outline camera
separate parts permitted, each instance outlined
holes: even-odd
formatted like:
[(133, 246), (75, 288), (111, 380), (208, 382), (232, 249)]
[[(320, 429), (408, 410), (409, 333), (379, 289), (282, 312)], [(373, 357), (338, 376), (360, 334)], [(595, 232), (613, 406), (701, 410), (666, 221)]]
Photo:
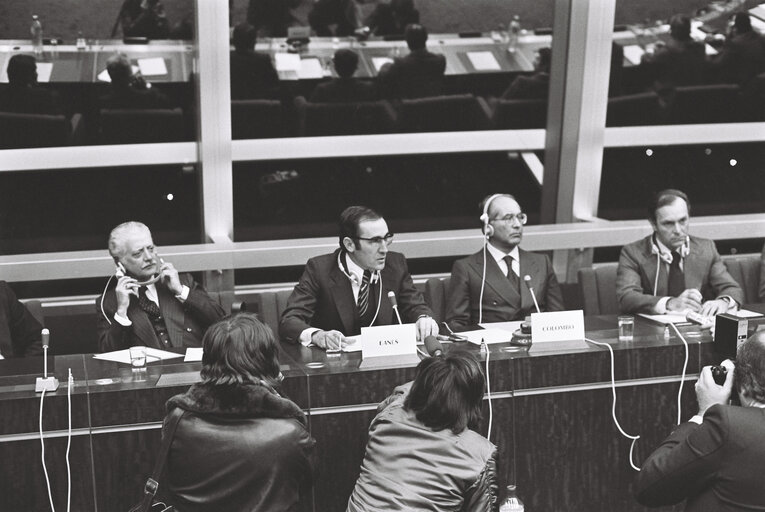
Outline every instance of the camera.
[(716, 384), (722, 386), (726, 380), (727, 372), (727, 368), (721, 365), (717, 365), (711, 367), (712, 376)]

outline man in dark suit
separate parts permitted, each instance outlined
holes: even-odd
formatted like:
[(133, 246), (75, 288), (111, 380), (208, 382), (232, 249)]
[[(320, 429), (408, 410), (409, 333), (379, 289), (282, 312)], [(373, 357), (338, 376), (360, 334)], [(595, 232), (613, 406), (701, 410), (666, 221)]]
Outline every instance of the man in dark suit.
[(688, 235), (690, 203), (687, 195), (678, 190), (668, 189), (656, 193), (649, 208), (649, 220), (654, 231), (652, 235), (627, 245), (622, 249), (617, 270), (616, 291), (620, 309), (624, 313), (638, 313), (661, 314), (676, 312), (682, 313), (689, 310), (708, 317), (734, 309), (744, 301), (744, 293), (728, 272), (717, 251), (713, 241)]
[(334, 66), (339, 77), (329, 82), (317, 85), (310, 97), (311, 102), (339, 103), (352, 102), (362, 102), (375, 100), (376, 90), (374, 84), (359, 80), (353, 77), (358, 65), (359, 56), (354, 52), (347, 49), (340, 49), (335, 52), (333, 59)]
[(231, 100), (272, 98), (278, 95), (279, 78), (269, 55), (258, 53), (254, 51), (257, 33), (256, 28), (245, 21), (235, 26), (233, 33), (233, 42), (235, 50), (230, 53)]
[(290, 296), (280, 322), (280, 335), (285, 341), (307, 345), (313, 344), (322, 348), (336, 349), (347, 343), (345, 337), (359, 334), (361, 327), (398, 324), (387, 294), (391, 291), (395, 294), (402, 323), (416, 323), (418, 339), (438, 334), (438, 327), (422, 295), (414, 286), (403, 254), (388, 251), (392, 236), (385, 221), (377, 212), (362, 206), (352, 206), (345, 209), (340, 216), (340, 248), (333, 253), (311, 258), (308, 262), (301, 278)]
[(730, 33), (720, 52), (716, 57), (713, 62), (717, 70), (721, 81), (727, 83), (735, 83), (744, 86), (757, 75), (765, 72), (765, 38), (752, 28), (749, 13), (741, 12), (736, 14)]
[(760, 284), (758, 297), (760, 302), (765, 302), (765, 245), (764, 243), (761, 255), (760, 268), (760, 278), (759, 282)]
[[(699, 409), (698, 414), (678, 427), (645, 461), (636, 481), (636, 498), (641, 504), (654, 507), (676, 504), (686, 499), (685, 512), (765, 510), (765, 487), (762, 482), (765, 471), (765, 444), (761, 441), (765, 436), (765, 332), (758, 332), (738, 347), (735, 366), (729, 359), (722, 363), (728, 371), (723, 386), (716, 384), (709, 366), (703, 368), (695, 387)], [(742, 406), (727, 405), (734, 389)]]
[(411, 24), (406, 27), (404, 34), (410, 53), (402, 58), (396, 58), (393, 63), (388, 63), (381, 68), (378, 77), (379, 85), (385, 92), (385, 96), (393, 98), (416, 98), (439, 95), (441, 92), (443, 79), (446, 67), (445, 55), (433, 53), (427, 50), (426, 45), (428, 34), (425, 28), (418, 24)]
[(542, 47), (537, 52), (535, 62), (535, 73), (529, 76), (520, 76), (515, 79), (505, 91), (502, 96), (502, 99), (542, 99), (546, 100), (548, 96), (550, 75), (551, 49), (547, 47)]
[(200, 347), (205, 329), (226, 315), (224, 311), (189, 274), (180, 275), (171, 263), (165, 262), (157, 255), (150, 231), (144, 224), (136, 222), (126, 222), (113, 229), (109, 238), (109, 252), (118, 266), (116, 286), (111, 287), (111, 277), (104, 294), (96, 299), (98, 341), (99, 351), (121, 350), (137, 344), (155, 348), (182, 347)]
[(670, 40), (665, 44), (657, 45), (654, 52), (644, 54), (641, 64), (648, 68), (649, 73), (653, 78), (654, 88), (658, 94), (671, 94), (675, 87), (680, 86), (696, 85), (704, 82), (706, 59), (704, 44), (693, 40), (690, 34), (691, 26), (689, 17), (682, 15), (674, 15), (670, 21)]
[(13, 291), (5, 281), (0, 281), (0, 359), (19, 357), (42, 354), (41, 331), (42, 327), (23, 304), (17, 299)]
[(0, 111), (23, 114), (58, 115), (63, 114), (58, 97), (55, 93), (39, 87), (37, 81), (37, 70), (35, 57), (28, 55), (18, 54), (11, 57), (7, 65), (8, 86), (0, 92)]
[[(169, 34), (169, 23), (166, 17), (162, 3), (158, 0), (125, 0), (122, 5), (118, 17), (118, 24), (121, 25), (124, 37), (145, 37), (151, 39), (167, 39)], [(116, 35), (116, 31), (112, 30), (112, 38)]]
[(470, 256), (456, 261), (452, 269), (446, 308), (446, 320), (450, 327), (455, 330), (483, 322), (496, 322), (522, 320), (536, 309), (530, 290), (533, 289), (541, 311), (559, 311), (564, 309), (562, 294), (550, 261), (547, 256), (521, 250), (518, 246), (521, 242), (526, 216), (513, 196), (506, 194), (495, 194), (485, 198), (481, 203), (481, 220), (486, 240), (484, 249)]
[(156, 109), (173, 108), (170, 100), (162, 93), (154, 88), (141, 77), (133, 74), (132, 66), (126, 55), (117, 53), (107, 59), (107, 69), (111, 82), (109, 92), (100, 98), (100, 107), (108, 109)]

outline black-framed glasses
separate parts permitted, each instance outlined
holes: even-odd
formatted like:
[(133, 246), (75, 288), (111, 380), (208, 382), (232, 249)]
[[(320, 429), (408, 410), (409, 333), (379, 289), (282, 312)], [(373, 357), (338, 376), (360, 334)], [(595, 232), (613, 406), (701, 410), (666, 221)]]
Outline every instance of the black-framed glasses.
[(384, 243), (388, 247), (393, 241), (394, 234), (389, 232), (385, 236), (381, 237), (380, 236), (365, 238), (367, 237), (353, 237), (358, 240), (363, 240), (371, 243), (375, 245), (380, 246)]
[(525, 225), (527, 221), (527, 215), (523, 212), (516, 214), (509, 214), (502, 217), (494, 218), (493, 221), (511, 223), (517, 220), (521, 225)]

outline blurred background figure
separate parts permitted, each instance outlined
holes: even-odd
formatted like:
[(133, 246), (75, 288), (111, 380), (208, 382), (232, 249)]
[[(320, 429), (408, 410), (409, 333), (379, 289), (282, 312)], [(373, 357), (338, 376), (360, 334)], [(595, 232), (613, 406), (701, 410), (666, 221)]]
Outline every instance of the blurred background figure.
[(765, 38), (752, 28), (751, 21), (748, 13), (740, 12), (735, 15), (733, 23), (725, 43), (713, 62), (716, 68), (720, 81), (727, 83), (734, 83), (745, 86), (759, 74), (765, 73)]
[(247, 12), (247, 22), (254, 27), (260, 37), (286, 37), (288, 27), (297, 23), (291, 11), (300, 5), (301, 0), (250, 0)]
[(357, 69), (359, 60), (358, 54), (348, 49), (341, 49), (336, 51), (333, 60), (334, 67), (339, 77), (329, 82), (317, 85), (310, 98), (311, 102), (354, 102), (373, 101), (376, 96), (376, 88), (373, 84), (353, 77)]
[(122, 31), (124, 37), (145, 37), (149, 39), (167, 39), (169, 35), (169, 23), (166, 17), (163, 4), (158, 0), (125, 0), (120, 9), (117, 19), (111, 33), (111, 38), (115, 37), (118, 27), (121, 27)]
[(310, 26), (318, 36), (336, 36), (340, 37), (352, 35), (356, 29), (360, 27), (358, 7), (354, 0), (317, 0), (308, 15), (308, 19)]
[(534, 64), (535, 70), (533, 74), (528, 76), (518, 76), (503, 93), (502, 99), (547, 99), (549, 89), (551, 53), (551, 49), (547, 47), (541, 48), (537, 51)]
[(167, 96), (155, 89), (140, 76), (134, 74), (130, 61), (125, 54), (116, 53), (107, 60), (107, 71), (111, 80), (109, 92), (100, 98), (100, 108), (117, 109), (151, 109), (172, 108), (173, 106)]
[(62, 111), (58, 97), (55, 93), (38, 86), (36, 61), (33, 56), (17, 54), (11, 57), (7, 66), (8, 86), (0, 91), (0, 111), (16, 113), (53, 115), (60, 115)]
[(278, 75), (272, 63), (270, 56), (266, 54), (260, 54), (254, 51), (257, 32), (255, 27), (247, 22), (239, 23), (234, 29), (233, 37), (234, 50), (230, 54), (231, 99), (235, 100), (244, 99), (258, 99), (275, 97), (278, 90), (279, 80)]
[(421, 21), (419, 11), (415, 9), (413, 0), (392, 0), (388, 3), (379, 3), (365, 21), (365, 33), (371, 34), (379, 36), (403, 34), (406, 26), (410, 24), (417, 24)]
[(380, 89), (385, 92), (385, 97), (396, 98), (416, 98), (440, 95), (443, 85), (443, 79), (446, 67), (446, 60), (444, 55), (431, 52), (427, 50), (428, 33), (424, 26), (417, 24), (410, 24), (405, 29), (404, 35), (410, 53), (404, 57), (395, 59), (393, 63), (388, 63), (381, 68), (378, 77)]

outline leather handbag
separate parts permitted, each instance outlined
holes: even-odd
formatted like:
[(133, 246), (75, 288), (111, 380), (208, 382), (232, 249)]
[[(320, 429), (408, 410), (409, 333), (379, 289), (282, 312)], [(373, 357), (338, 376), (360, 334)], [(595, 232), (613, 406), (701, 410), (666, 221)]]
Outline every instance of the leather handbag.
[(170, 512), (174, 510), (173, 506), (160, 501), (155, 501), (155, 497), (159, 487), (159, 480), (162, 474), (178, 423), (185, 413), (182, 409), (176, 408), (170, 413), (166, 434), (162, 441), (152, 474), (147, 480), (144, 487), (144, 493), (139, 503), (130, 508), (128, 512)]

